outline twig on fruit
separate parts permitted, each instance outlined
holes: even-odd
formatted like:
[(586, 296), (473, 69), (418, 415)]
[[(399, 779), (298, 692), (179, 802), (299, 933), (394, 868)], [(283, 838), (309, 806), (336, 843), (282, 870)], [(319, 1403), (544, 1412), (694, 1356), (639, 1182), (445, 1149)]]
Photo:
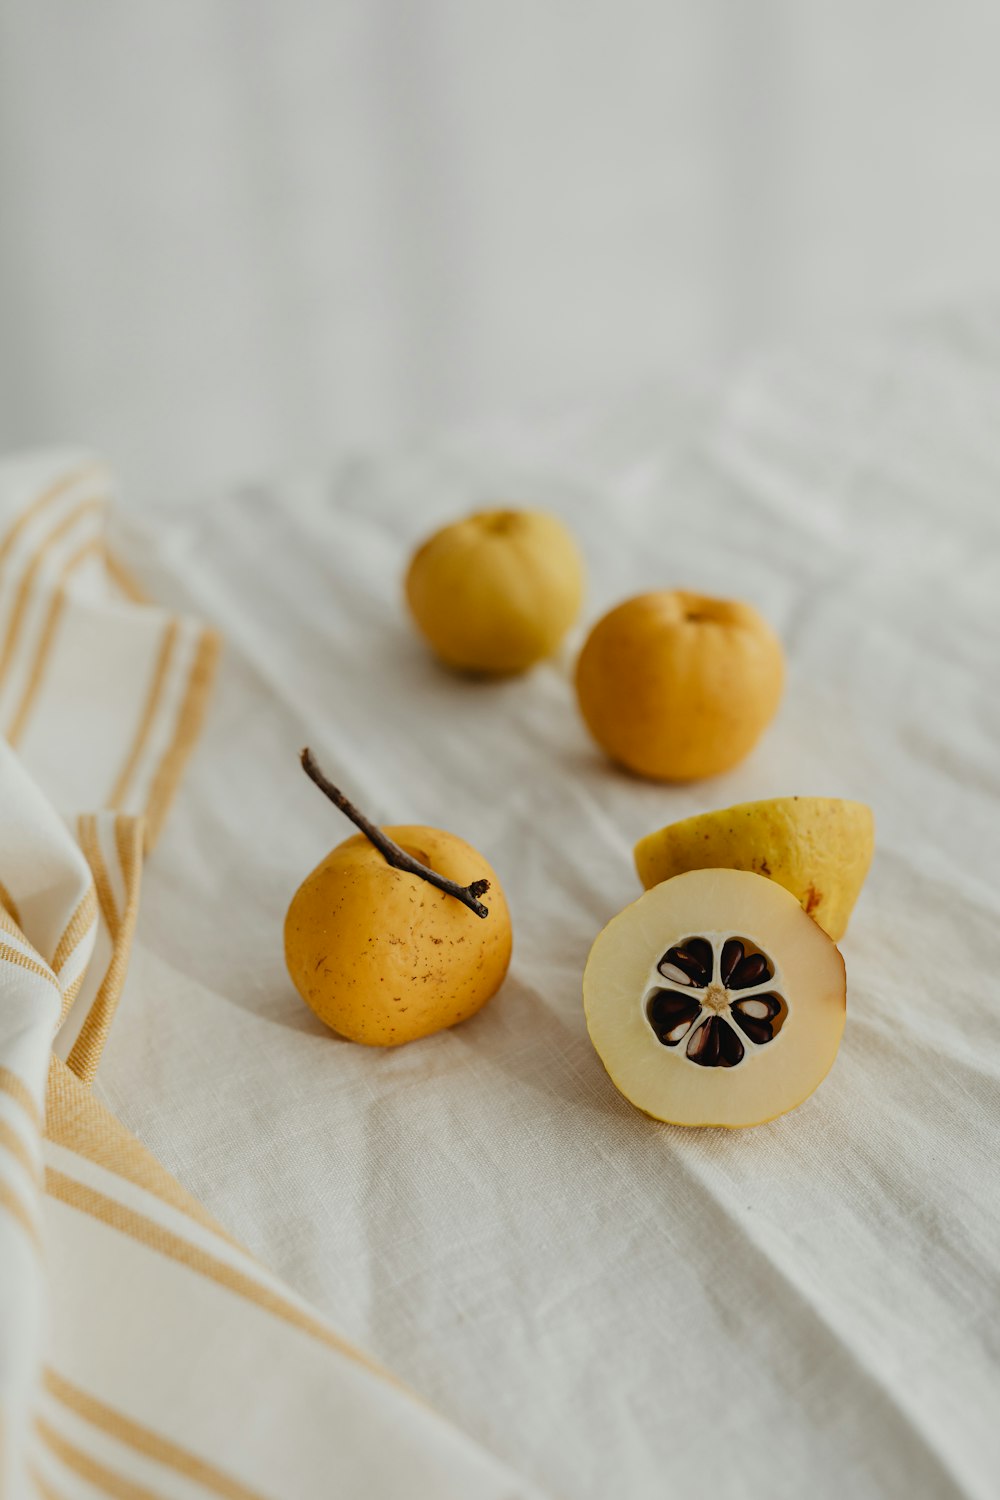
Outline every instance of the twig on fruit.
[(367, 818), (322, 772), (308, 747), (300, 753), (301, 764), (307, 775), (370, 841), (392, 867), (416, 875), (461, 902), (482, 919), (489, 915), (489, 909), (478, 899), (489, 889), (490, 881), (479, 879), (464, 887), (432, 870), (410, 855)]

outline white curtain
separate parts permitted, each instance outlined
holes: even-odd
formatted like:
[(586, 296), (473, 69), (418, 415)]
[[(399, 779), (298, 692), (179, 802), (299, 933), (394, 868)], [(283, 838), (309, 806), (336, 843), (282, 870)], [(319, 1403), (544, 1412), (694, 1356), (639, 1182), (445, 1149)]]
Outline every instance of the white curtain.
[(1000, 278), (1000, 6), (963, 0), (291, 0), (172, 0), (168, 6), (107, 0), (0, 0), (0, 444), (79, 439), (108, 453), (134, 494), (194, 494), (253, 475), (323, 463), (336, 448), (541, 400), (621, 388), (665, 373), (697, 380), (766, 340), (921, 299), (976, 293)]

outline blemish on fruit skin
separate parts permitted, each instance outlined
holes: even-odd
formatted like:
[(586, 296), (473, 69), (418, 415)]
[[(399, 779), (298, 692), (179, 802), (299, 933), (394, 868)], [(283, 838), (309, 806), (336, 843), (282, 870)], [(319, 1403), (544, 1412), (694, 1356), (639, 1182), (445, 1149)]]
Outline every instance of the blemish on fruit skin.
[(810, 884), (807, 889), (806, 894), (805, 911), (811, 915), (818, 908), (824, 898), (821, 893), (817, 892), (814, 885)]

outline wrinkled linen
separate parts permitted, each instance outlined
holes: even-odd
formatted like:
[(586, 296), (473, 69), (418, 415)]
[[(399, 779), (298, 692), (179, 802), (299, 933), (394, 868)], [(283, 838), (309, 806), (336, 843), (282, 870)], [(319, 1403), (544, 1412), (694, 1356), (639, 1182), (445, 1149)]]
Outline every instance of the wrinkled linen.
[[(160, 845), (149, 863), (128, 988), (96, 1085), (102, 1098), (225, 1225), (356, 1342), (521, 1475), (563, 1497), (756, 1496), (995, 1496), (998, 1482), (1000, 963), (1000, 318), (943, 316), (763, 362), (716, 401), (692, 405), (656, 390), (564, 418), (515, 422), (388, 456), (347, 459), (328, 478), (269, 484), (135, 525), (126, 550), (150, 592), (213, 623), (228, 641), (213, 712)], [(584, 960), (597, 930), (638, 892), (630, 845), (653, 827), (707, 807), (789, 792), (852, 796), (872, 803), (879, 833), (875, 864), (843, 945), (849, 976), (848, 1030), (833, 1074), (796, 1113), (748, 1132), (687, 1131), (649, 1121), (615, 1093), (587, 1039), (579, 989)], [(747, 763), (710, 783), (670, 788), (642, 783), (607, 766), (584, 735), (569, 686), (572, 649), (521, 681), (462, 682), (435, 667), (404, 619), (399, 581), (409, 549), (432, 524), (497, 498), (549, 506), (571, 522), (591, 567), (587, 619), (629, 593), (674, 583), (752, 600), (782, 633), (791, 668), (781, 715)], [(446, 826), (479, 847), (504, 881), (516, 929), (513, 968), (503, 991), (478, 1017), (449, 1033), (390, 1052), (336, 1040), (298, 1000), (283, 970), (281, 923), (295, 885), (349, 828), (300, 773), (296, 753), (305, 742), (373, 817)]]

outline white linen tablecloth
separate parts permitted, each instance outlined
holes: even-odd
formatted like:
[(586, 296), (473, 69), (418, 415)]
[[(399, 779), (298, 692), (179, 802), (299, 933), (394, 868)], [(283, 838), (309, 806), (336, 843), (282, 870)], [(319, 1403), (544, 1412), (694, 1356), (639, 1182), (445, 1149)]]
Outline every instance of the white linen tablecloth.
[[(716, 404), (695, 411), (656, 391), (569, 419), (503, 424), (473, 436), (345, 463), (328, 479), (262, 486), (135, 527), (125, 550), (151, 595), (217, 625), (227, 642), (215, 703), (175, 808), (148, 866), (130, 979), (97, 1081), (98, 1094), (241, 1241), (329, 1315), (334, 1325), (520, 1474), (561, 1498), (995, 1496), (1000, 1488), (1000, 1132), (1000, 317), (939, 316), (760, 365)], [(640, 892), (630, 859), (634, 838), (678, 816), (743, 799), (787, 793), (845, 794), (873, 804), (879, 830), (875, 864), (845, 942), (850, 1014), (841, 1055), (827, 1083), (794, 1114), (749, 1132), (687, 1131), (651, 1122), (618, 1097), (588, 1042), (579, 992), (584, 959), (600, 926)], [(602, 761), (575, 715), (567, 656), (516, 682), (467, 683), (436, 668), (404, 619), (399, 581), (410, 548), (431, 525), (497, 498), (555, 508), (578, 533), (591, 569), (588, 621), (627, 593), (674, 584), (750, 599), (774, 622), (788, 647), (791, 680), (780, 716), (748, 763), (714, 782), (671, 789), (635, 781)], [(397, 1051), (372, 1051), (332, 1038), (298, 1000), (284, 971), (281, 921), (296, 884), (349, 828), (300, 773), (296, 753), (305, 742), (374, 818), (442, 825), (479, 846), (503, 879), (516, 928), (513, 968), (501, 995), (467, 1025)]]

